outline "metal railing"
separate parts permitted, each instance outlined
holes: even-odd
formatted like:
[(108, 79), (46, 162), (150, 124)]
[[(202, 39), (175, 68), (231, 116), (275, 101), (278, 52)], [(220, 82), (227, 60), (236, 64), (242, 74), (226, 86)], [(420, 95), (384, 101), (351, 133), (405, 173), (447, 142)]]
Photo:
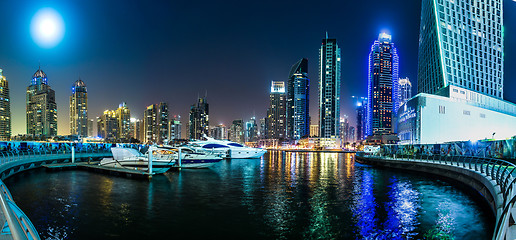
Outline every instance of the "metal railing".
[[(10, 234), (14, 240), (27, 240), (40, 239), (39, 235), (27, 216), (23, 212), (15, 203), (9, 191), (3, 182), (0, 179), (0, 210), (4, 217), (7, 225), (5, 223), (1, 234)], [(71, 157), (72, 151), (71, 149), (64, 149), (60, 150), (42, 150), (4, 151), (0, 152), (0, 168), (6, 164), (18, 161), (29, 160), (37, 158), (43, 161), (48, 158), (53, 158), (57, 156)], [(79, 149), (78, 151), (74, 151), (75, 154), (86, 153), (106, 153), (111, 151), (108, 149)]]
[(361, 152), (356, 155), (360, 157), (367, 157), (386, 160), (389, 161), (407, 161), (428, 163), (453, 166), (470, 170), (482, 175), (489, 180), (494, 181), (499, 188), (503, 199), (502, 205), (502, 210), (501, 215), (497, 216), (495, 230), (493, 237), (493, 239), (504, 239), (501, 235), (500, 228), (505, 225), (505, 222), (508, 221), (511, 210), (516, 200), (515, 192), (516, 186), (516, 164), (504, 160), (492, 158), (472, 156), (452, 155), (454, 156), (432, 155), (427, 155), (417, 154), (413, 155), (393, 154), (381, 154), (383, 153), (368, 154)]

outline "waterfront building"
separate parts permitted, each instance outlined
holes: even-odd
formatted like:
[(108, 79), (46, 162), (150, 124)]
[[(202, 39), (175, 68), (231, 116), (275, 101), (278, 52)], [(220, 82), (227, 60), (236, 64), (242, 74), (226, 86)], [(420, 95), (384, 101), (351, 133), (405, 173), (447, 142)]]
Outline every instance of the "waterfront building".
[(9, 141), (11, 137), (11, 121), (10, 100), (10, 96), (8, 82), (5, 76), (3, 76), (3, 71), (4, 70), (0, 69), (0, 141)]
[(319, 91), (318, 95), (319, 99), (319, 137), (324, 138), (338, 138), (340, 133), (339, 129), (340, 125), (340, 92), (341, 70), (341, 52), (336, 39), (329, 39), (326, 33), (326, 38), (322, 40), (319, 56)]
[(144, 126), (144, 121), (139, 119), (134, 118), (130, 118), (131, 132), (132, 130), (131, 137), (137, 140), (142, 143), (145, 141), (144, 136), (144, 130), (143, 132)]
[(503, 99), (504, 69), (504, 61), (503, 56), (504, 48), (503, 25), (503, 0), (479, 0), (474, 2), (463, 0), (452, 1), (430, 0), (423, 0), (422, 4), (420, 30), (418, 66), (418, 93), (436, 94), (442, 88), (453, 85), (499, 99)]
[(190, 107), (189, 119), (188, 128), (189, 128), (188, 135), (189, 139), (201, 139), (204, 135), (208, 136), (209, 132), (209, 105), (206, 100), (206, 98), (198, 98), (198, 102)]
[(97, 131), (94, 131), (94, 127), (95, 123), (94, 125), (95, 120), (93, 119), (89, 119), (88, 122), (88, 137), (93, 138), (91, 137), (95, 137), (95, 132)]
[(97, 118), (97, 135), (102, 138), (106, 141), (109, 142), (113, 142), (117, 140), (119, 135), (119, 127), (118, 122), (117, 115), (116, 111), (112, 110), (105, 110), (101, 116)]
[(146, 143), (150, 142), (154, 143), (161, 144), (168, 140), (169, 133), (168, 124), (168, 104), (164, 102), (160, 102), (159, 104), (153, 104), (147, 107), (144, 113), (144, 130), (143, 128), (144, 135), (144, 139)]
[(55, 91), (51, 89), (50, 85), (48, 83), (47, 75), (39, 68), (34, 74), (31, 81), (31, 85), (27, 87), (26, 98), (26, 108), (27, 130), (27, 134), (32, 135), (38, 135), (48, 137), (52, 137), (57, 135), (57, 106), (55, 98)]
[(340, 119), (340, 139), (344, 142), (348, 142), (349, 140), (349, 125), (348, 116), (346, 115), (344, 115), (344, 117)]
[(308, 60), (305, 57), (293, 65), (289, 74), (287, 85), (286, 112), (287, 138), (296, 140), (308, 136), (310, 120), (309, 115), (309, 89), (310, 81), (307, 75), (308, 71)]
[(180, 115), (175, 115), (170, 119), (169, 124), (169, 140), (182, 139), (182, 132), (181, 130), (182, 126), (181, 119)]
[(393, 120), (399, 107), (399, 88), (398, 65), (399, 63), (397, 51), (392, 40), (391, 34), (381, 33), (378, 39), (373, 44), (369, 56), (368, 85), (368, 102), (366, 108), (366, 113), (365, 130), (366, 136), (391, 134), (395, 132), (393, 123), (396, 124)]
[(255, 117), (252, 117), (245, 125), (245, 142), (254, 142), (257, 140), (258, 136), (258, 130)]
[(317, 125), (310, 125), (310, 137), (319, 137), (319, 126)]
[(245, 142), (244, 125), (243, 120), (241, 119), (237, 119), (233, 121), (229, 131), (229, 140), (234, 142), (243, 143)]
[(286, 136), (286, 96), (285, 85), (284, 81), (272, 81), (271, 86), (270, 99), (270, 103), (269, 107), (267, 111), (267, 118), (266, 123), (267, 127), (267, 139), (284, 139)]
[(357, 112), (356, 129), (356, 140), (359, 141), (363, 140), (365, 135), (365, 128), (364, 126), (365, 122), (365, 118), (366, 114), (365, 113), (366, 108), (365, 107), (367, 103), (365, 99), (365, 102), (364, 100), (362, 101), (357, 103), (356, 112)]
[(266, 118), (262, 118), (261, 117), (260, 122), (259, 136), (261, 139), (265, 139), (267, 134), (267, 125)]
[(87, 93), (87, 88), (84, 82), (80, 79), (76, 80), (72, 87), (72, 94), (70, 97), (70, 135), (77, 135), (81, 137), (85, 137), (88, 136), (88, 116)]
[(355, 142), (356, 138), (355, 133), (356, 135), (355, 131), (355, 127), (351, 126), (349, 126), (348, 135), (347, 143), (348, 142)]
[(400, 107), (398, 114), (398, 135), (401, 143), (421, 144), (426, 143), (432, 144), (455, 141), (474, 141), (482, 139), (505, 139), (516, 135), (516, 104), (503, 100), (503, 12), (502, 1), (493, 1), (481, 0), (470, 3), (462, 0), (453, 2), (432, 0), (424, 0), (422, 6), (418, 68), (418, 94)]
[(404, 103), (408, 101), (412, 96), (412, 86), (410, 81), (409, 78), (400, 78), (399, 81), (399, 89), (400, 87), (399, 96), (399, 104), (400, 106)]
[(227, 136), (227, 127), (223, 124), (219, 124), (219, 125), (211, 127), (211, 132), (210, 136), (215, 139), (220, 140), (224, 140), (228, 139)]
[(133, 132), (131, 131), (130, 112), (130, 111), (125, 102), (122, 102), (116, 111), (117, 120), (118, 124), (118, 128), (119, 130), (117, 138), (122, 140), (122, 139), (126, 141), (133, 137)]

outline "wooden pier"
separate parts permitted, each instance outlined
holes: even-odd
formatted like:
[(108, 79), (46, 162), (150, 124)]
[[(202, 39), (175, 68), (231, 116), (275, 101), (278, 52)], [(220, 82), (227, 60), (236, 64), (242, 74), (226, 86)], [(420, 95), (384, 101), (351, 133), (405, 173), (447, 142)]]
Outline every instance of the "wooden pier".
[(98, 165), (99, 162), (93, 162), (89, 163), (85, 162), (80, 162), (76, 163), (69, 163), (47, 164), (42, 166), (48, 170), (54, 170), (77, 169), (88, 170), (90, 171), (106, 173), (113, 175), (118, 176), (133, 178), (152, 178), (152, 175), (157, 174), (155, 173), (151, 174), (148, 172), (135, 169), (123, 168), (119, 168), (103, 166)]

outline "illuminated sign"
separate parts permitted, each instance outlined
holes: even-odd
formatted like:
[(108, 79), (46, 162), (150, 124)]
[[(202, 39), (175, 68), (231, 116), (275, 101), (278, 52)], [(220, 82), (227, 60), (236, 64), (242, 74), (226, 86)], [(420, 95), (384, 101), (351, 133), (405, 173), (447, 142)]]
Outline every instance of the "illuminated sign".
[(414, 109), (411, 107), (407, 107), (407, 104), (404, 104), (404, 109), (402, 113), (400, 114), (398, 122), (401, 123), (413, 118), (416, 117), (416, 113)]

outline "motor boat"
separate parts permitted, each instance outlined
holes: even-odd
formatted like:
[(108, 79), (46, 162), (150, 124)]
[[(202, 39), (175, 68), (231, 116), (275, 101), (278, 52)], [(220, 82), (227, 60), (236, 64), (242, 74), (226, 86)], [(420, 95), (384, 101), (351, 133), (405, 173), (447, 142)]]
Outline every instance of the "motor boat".
[(205, 136), (203, 137), (208, 140), (202, 141), (202, 140), (190, 142), (188, 146), (194, 149), (199, 152), (211, 153), (218, 154), (224, 158), (237, 159), (246, 159), (259, 158), (263, 156), (267, 151), (267, 150), (260, 148), (256, 148), (248, 147), (238, 143), (226, 140), (219, 140)]
[(170, 149), (155, 147), (151, 147), (151, 149), (145, 154), (140, 153), (138, 150), (130, 148), (112, 147), (111, 151), (113, 155), (113, 158), (105, 158), (100, 161), (99, 165), (102, 166), (132, 169), (144, 171), (148, 171), (149, 158), (149, 154), (152, 154), (152, 169), (154, 173), (163, 173), (167, 171), (175, 164), (178, 157), (178, 152)]
[(199, 152), (192, 148), (186, 147), (181, 147), (177, 148), (165, 146), (163, 148), (173, 149), (177, 149), (177, 151), (181, 150), (181, 159), (176, 159), (176, 164), (173, 165), (172, 168), (208, 168), (224, 159), (219, 154), (207, 152)]

